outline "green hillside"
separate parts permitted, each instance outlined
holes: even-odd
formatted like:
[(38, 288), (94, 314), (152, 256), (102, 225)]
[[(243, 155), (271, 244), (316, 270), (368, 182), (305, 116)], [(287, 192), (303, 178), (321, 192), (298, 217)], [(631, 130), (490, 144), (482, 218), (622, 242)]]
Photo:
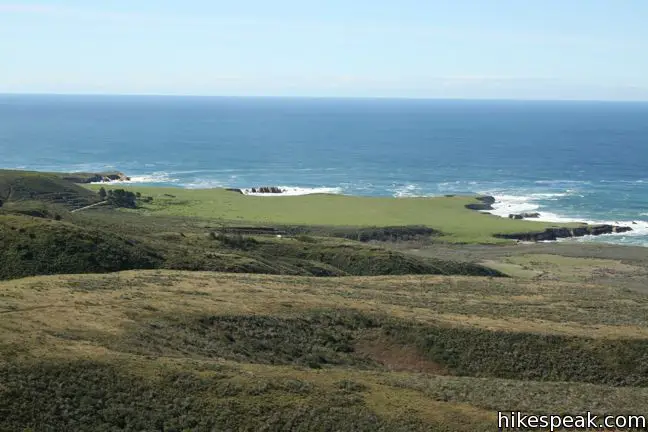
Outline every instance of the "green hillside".
[(96, 273), (143, 268), (157, 268), (162, 258), (150, 249), (112, 233), (83, 228), (69, 223), (40, 218), (12, 215), (0, 215), (0, 279), (6, 279), (45, 274), (80, 273)]
[(18, 278), (27, 276), (68, 273), (93, 273), (135, 269), (166, 268), (170, 269), (323, 276), (421, 274), (458, 274), (499, 276), (499, 272), (474, 263), (462, 263), (436, 258), (422, 258), (348, 240), (297, 236), (278, 239), (273, 236), (243, 236), (239, 234), (219, 234), (196, 227), (192, 233), (145, 231), (151, 228), (146, 220), (133, 221), (125, 231), (118, 226), (103, 223), (102, 214), (119, 216), (119, 212), (110, 210), (86, 215), (66, 214), (63, 220), (0, 213), (0, 279)]
[(0, 170), (0, 198), (3, 202), (36, 201), (60, 205), (69, 209), (80, 208), (98, 202), (99, 198), (97, 194), (76, 184), (63, 179), (57, 174), (23, 171)]

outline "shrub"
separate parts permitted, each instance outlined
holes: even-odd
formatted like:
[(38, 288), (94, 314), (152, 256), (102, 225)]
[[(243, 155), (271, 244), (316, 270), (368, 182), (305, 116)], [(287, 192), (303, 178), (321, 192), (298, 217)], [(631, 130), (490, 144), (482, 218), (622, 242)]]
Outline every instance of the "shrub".
[(212, 231), (211, 237), (221, 242), (225, 246), (230, 248), (246, 250), (254, 247), (259, 243), (253, 238), (244, 236), (239, 233), (230, 235), (222, 233), (214, 234)]
[(107, 194), (107, 199), (110, 204), (116, 207), (131, 208), (137, 208), (136, 198), (136, 194), (130, 191), (122, 189), (109, 190)]

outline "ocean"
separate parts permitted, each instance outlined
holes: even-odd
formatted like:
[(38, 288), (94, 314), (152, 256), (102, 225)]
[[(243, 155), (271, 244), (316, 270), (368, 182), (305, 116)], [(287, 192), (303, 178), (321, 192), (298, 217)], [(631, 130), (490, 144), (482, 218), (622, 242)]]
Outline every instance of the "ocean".
[(503, 216), (524, 211), (538, 211), (542, 220), (608, 222), (631, 225), (634, 232), (579, 240), (648, 246), (648, 103), (592, 102), (344, 99), (227, 98), (134, 96), (66, 96), (0, 95), (0, 168), (52, 171), (91, 171), (120, 170), (132, 177), (132, 183), (190, 188), (276, 186), (285, 187), (291, 195), (318, 192), (374, 196), (419, 197), (452, 194), (492, 194), (498, 199), (495, 213)]

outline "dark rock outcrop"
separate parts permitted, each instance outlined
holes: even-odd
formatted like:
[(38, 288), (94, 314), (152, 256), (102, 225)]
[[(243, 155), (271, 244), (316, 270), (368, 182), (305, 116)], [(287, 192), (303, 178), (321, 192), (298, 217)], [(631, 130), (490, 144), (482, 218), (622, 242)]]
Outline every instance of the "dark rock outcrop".
[(536, 242), (541, 241), (554, 241), (560, 238), (565, 238), (580, 237), (588, 235), (598, 236), (604, 234), (622, 233), (632, 231), (632, 228), (624, 226), (619, 226), (605, 224), (601, 225), (589, 225), (573, 228), (559, 227), (561, 228), (549, 228), (541, 232), (511, 233), (513, 234), (496, 234), (495, 236), (499, 238)]
[(529, 213), (511, 214), (510, 213), (508, 217), (511, 219), (519, 220), (529, 218), (538, 218), (540, 217), (540, 213), (534, 212), (533, 213)]
[(480, 203), (475, 203), (467, 204), (465, 207), (472, 210), (480, 211), (491, 210), (495, 210), (492, 206), (497, 200), (492, 196), (479, 196), (475, 198)]
[(242, 194), (243, 194), (243, 191), (239, 188), (227, 188), (224, 190), (237, 193)]
[(631, 227), (624, 226), (602, 225), (596, 225), (591, 227), (591, 235), (609, 234), (614, 233), (622, 233), (632, 231)]
[[(607, 224), (589, 225), (584, 225), (573, 228), (561, 227), (549, 228), (540, 232), (525, 232), (506, 234), (496, 234), (495, 237), (499, 238), (533, 242), (546, 241), (554, 241), (561, 238), (583, 237), (589, 235), (596, 236), (606, 234), (622, 233), (632, 231), (632, 227)], [(481, 202), (465, 205), (466, 208), (479, 211), (494, 210), (492, 206), (497, 200), (491, 196), (479, 196), (475, 199)], [(530, 218), (536, 218), (540, 217), (540, 213), (534, 212), (529, 213), (509, 214), (509, 219), (520, 220)]]
[(65, 180), (70, 181), (74, 183), (79, 183), (83, 184), (92, 183), (108, 182), (117, 181), (129, 181), (131, 178), (120, 172), (107, 172), (105, 173), (77, 173), (63, 174), (62, 177)]
[(284, 192), (284, 190), (278, 187), (274, 186), (261, 186), (263, 187), (254, 188), (256, 187), (251, 188), (250, 192), (253, 193), (266, 193), (279, 194)]
[(478, 196), (476, 199), (484, 203), (493, 205), (496, 201), (495, 197), (487, 195), (482, 195), (484, 196)]

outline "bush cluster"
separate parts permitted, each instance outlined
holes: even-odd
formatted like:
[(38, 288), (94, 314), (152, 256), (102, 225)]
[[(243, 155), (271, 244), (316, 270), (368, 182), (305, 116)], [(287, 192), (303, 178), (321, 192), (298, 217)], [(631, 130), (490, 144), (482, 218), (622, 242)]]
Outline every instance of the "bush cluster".
[(133, 192), (122, 189), (111, 189), (106, 192), (104, 188), (101, 188), (99, 192), (100, 197), (108, 201), (109, 204), (115, 207), (130, 208), (137, 208), (137, 194)]
[[(77, 432), (140, 431), (192, 432), (231, 431), (293, 431), (297, 432), (352, 431), (413, 432), (429, 430), (429, 427), (414, 419), (395, 421), (385, 420), (371, 411), (354, 395), (304, 394), (311, 386), (296, 380), (289, 382), (271, 382), (262, 388), (255, 382), (235, 384), (223, 374), (202, 375), (161, 369), (156, 371), (157, 380), (147, 379), (128, 373), (121, 365), (92, 361), (60, 361), (26, 364), (11, 363), (0, 365), (0, 430), (13, 431), (31, 430), (41, 432), (73, 431)], [(293, 394), (293, 398), (280, 397)]]

